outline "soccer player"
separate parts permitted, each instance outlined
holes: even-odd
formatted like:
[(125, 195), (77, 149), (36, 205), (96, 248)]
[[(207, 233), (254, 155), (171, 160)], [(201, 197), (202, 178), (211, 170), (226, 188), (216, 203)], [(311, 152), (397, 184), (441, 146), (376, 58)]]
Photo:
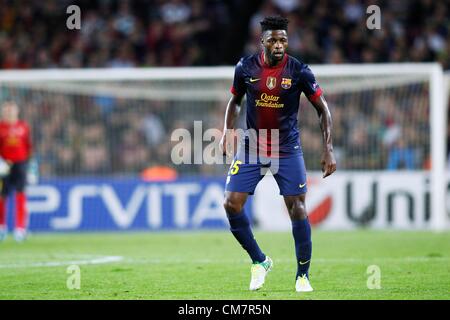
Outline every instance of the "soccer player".
[[(300, 95), (304, 93), (318, 113), (324, 144), (321, 163), (324, 178), (336, 171), (336, 163), (333, 151), (331, 130), (332, 124), (331, 115), (321, 90), (309, 66), (286, 54), (288, 43), (288, 20), (282, 17), (267, 17), (260, 22), (262, 29), (262, 52), (242, 58), (236, 66), (233, 84), (231, 88), (232, 95), (227, 105), (223, 135), (220, 144), (224, 154), (229, 154), (230, 142), (239, 108), (245, 94), (247, 99), (246, 119), (247, 127), (243, 141), (237, 151), (227, 177), (224, 205), (230, 225), (231, 232), (252, 259), (250, 290), (257, 290), (263, 286), (267, 273), (272, 269), (273, 261), (263, 253), (253, 235), (248, 218), (243, 209), (248, 196), (253, 194), (257, 184), (265, 174), (261, 169), (269, 166), (284, 198), (292, 224), (292, 232), (295, 244), (297, 267), (295, 286), (297, 292), (313, 291), (309, 281), (309, 269), (312, 251), (311, 230), (305, 206), (306, 184), (306, 173), (297, 124)], [(261, 135), (261, 128), (267, 132), (271, 129), (278, 130), (278, 141), (271, 139), (271, 134)], [(257, 161), (249, 161), (250, 153), (255, 152), (255, 143), (258, 150)], [(262, 162), (260, 154), (269, 156), (270, 162)], [(277, 169), (273, 170), (273, 160), (277, 160)], [(256, 136), (248, 133), (256, 131)]]
[(23, 121), (19, 120), (19, 109), (16, 103), (12, 101), (8, 101), (3, 103), (1, 111), (2, 113), (2, 119), (0, 122), (0, 157), (9, 165), (9, 169), (6, 175), (2, 177), (0, 184), (1, 193), (0, 198), (0, 240), (4, 240), (7, 234), (6, 219), (6, 206), (7, 198), (13, 189), (15, 189), (15, 204), (16, 214), (14, 236), (15, 240), (19, 242), (25, 240), (28, 220), (27, 215), (25, 190), (27, 170), (27, 163), (30, 157), (32, 148), (29, 126)]

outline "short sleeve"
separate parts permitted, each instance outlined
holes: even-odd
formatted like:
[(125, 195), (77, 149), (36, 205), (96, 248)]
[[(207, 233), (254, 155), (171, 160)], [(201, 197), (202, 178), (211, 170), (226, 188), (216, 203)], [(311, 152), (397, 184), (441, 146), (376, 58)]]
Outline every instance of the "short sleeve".
[(242, 62), (242, 60), (240, 60), (236, 66), (235, 69), (233, 84), (231, 88), (231, 93), (237, 96), (242, 96), (244, 95), (246, 91), (245, 84), (245, 80)]
[(300, 83), (301, 89), (310, 101), (314, 101), (319, 98), (322, 93), (322, 91), (319, 85), (316, 80), (314, 75), (310, 68), (307, 66), (303, 68), (300, 74)]

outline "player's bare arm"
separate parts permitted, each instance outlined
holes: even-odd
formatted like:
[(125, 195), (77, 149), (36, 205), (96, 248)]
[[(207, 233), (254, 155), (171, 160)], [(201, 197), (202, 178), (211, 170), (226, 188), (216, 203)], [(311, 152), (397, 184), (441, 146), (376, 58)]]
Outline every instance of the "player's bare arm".
[(228, 103), (226, 108), (224, 124), (224, 128), (222, 136), (220, 143), (220, 147), (224, 153), (222, 154), (227, 154), (227, 150), (230, 149), (226, 147), (228, 143), (226, 138), (227, 132), (234, 129), (236, 118), (238, 117), (240, 110), (240, 105), (242, 101), (242, 96), (238, 96), (233, 94)]
[(310, 101), (316, 110), (318, 114), (320, 122), (320, 126), (322, 133), (324, 147), (321, 159), (322, 170), (324, 178), (332, 174), (336, 169), (336, 161), (333, 153), (332, 136), (332, 121), (331, 114), (329, 110), (328, 105), (322, 94), (316, 99)]

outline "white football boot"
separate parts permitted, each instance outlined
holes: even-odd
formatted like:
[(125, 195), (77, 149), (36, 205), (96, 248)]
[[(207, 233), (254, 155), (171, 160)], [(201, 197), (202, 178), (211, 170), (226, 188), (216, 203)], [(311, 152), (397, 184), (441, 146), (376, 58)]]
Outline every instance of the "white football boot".
[(0, 242), (4, 241), (6, 239), (7, 235), (7, 231), (6, 227), (2, 226), (0, 226)]
[(271, 270), (273, 266), (273, 262), (270, 257), (266, 256), (266, 260), (260, 263), (256, 263), (252, 264), (251, 271), (251, 280), (249, 288), (252, 292), (253, 291), (260, 289), (263, 285), (265, 281), (265, 278), (267, 275)]
[(295, 288), (296, 288), (296, 292), (309, 292), (313, 291), (313, 289), (310, 284), (308, 277), (304, 274), (305, 275), (300, 276), (297, 278)]
[(21, 228), (18, 228), (14, 230), (14, 238), (16, 242), (22, 242), (26, 239), (27, 235), (26, 230)]

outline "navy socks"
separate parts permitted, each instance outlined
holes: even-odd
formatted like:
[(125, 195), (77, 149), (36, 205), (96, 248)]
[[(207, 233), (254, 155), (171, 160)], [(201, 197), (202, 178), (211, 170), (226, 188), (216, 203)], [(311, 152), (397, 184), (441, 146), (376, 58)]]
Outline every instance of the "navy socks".
[(228, 219), (230, 224), (230, 230), (234, 236), (241, 245), (247, 252), (254, 263), (263, 262), (266, 258), (259, 247), (254, 237), (250, 227), (250, 222), (246, 214), (242, 211), (238, 214), (228, 215)]
[[(308, 219), (293, 221), (292, 224), (292, 229), (295, 245), (295, 249), (297, 260), (297, 274), (296, 278), (305, 274), (309, 277), (308, 270), (309, 272), (310, 261), (312, 254), (311, 229)], [(230, 230), (241, 245), (247, 252), (254, 263), (264, 261), (266, 257), (259, 247), (254, 237), (250, 227), (250, 222), (246, 214), (243, 211), (238, 214), (228, 215), (228, 219), (230, 224)]]
[(295, 248), (297, 260), (297, 274), (296, 278), (305, 274), (309, 277), (308, 272), (310, 264), (310, 261), (312, 254), (311, 229), (308, 218), (301, 220), (292, 221), (292, 231), (295, 243)]

